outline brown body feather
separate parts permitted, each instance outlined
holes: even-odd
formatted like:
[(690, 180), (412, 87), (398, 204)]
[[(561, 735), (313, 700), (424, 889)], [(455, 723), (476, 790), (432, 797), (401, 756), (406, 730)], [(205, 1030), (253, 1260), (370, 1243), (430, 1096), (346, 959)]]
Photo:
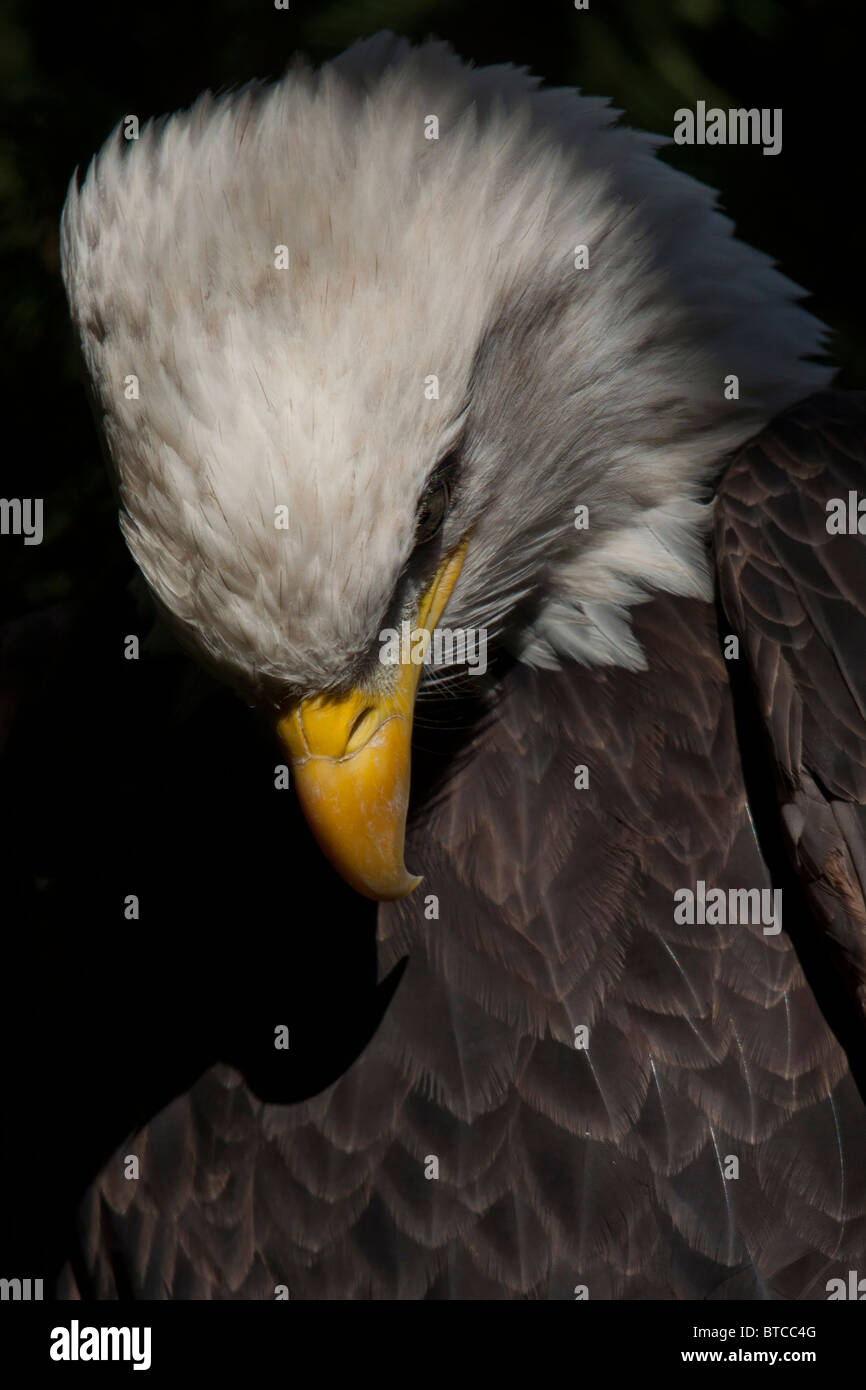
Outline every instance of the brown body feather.
[[(215, 1067), (135, 1138), (143, 1176), (125, 1181), (119, 1152), (89, 1193), (82, 1211), (82, 1259), (97, 1297), (116, 1297), (120, 1280), (142, 1298), (271, 1298), (282, 1283), (294, 1298), (570, 1298), (584, 1284), (591, 1298), (826, 1298), (826, 1283), (866, 1261), (866, 1112), (839, 1041), (821, 1011), (796, 955), (828, 961), (839, 990), (862, 1008), (866, 938), (862, 883), (866, 787), (866, 620), (862, 537), (828, 537), (824, 502), (864, 483), (864, 399), (828, 392), (780, 419), (734, 461), (719, 487), (716, 546), (725, 632), (709, 604), (661, 596), (634, 612), (649, 671), (509, 668), (494, 709), (413, 816), (406, 860), (426, 881), (409, 900), (379, 909), (381, 973), (408, 954), (408, 969), (378, 1032), (357, 1062), (325, 1092), (294, 1107), (260, 1103), (233, 1069)], [(762, 783), (766, 804), (786, 833), (785, 929), (773, 936), (760, 925), (676, 924), (673, 893), (682, 887), (771, 888), (770, 856), (750, 817), (731, 682), (720, 639), (729, 630), (741, 638), (736, 698), (756, 700), (779, 788)], [(589, 788), (574, 788), (575, 765), (588, 766)], [(438, 896), (438, 919), (425, 916), (425, 894)], [(574, 1029), (588, 1026), (588, 1048), (574, 1048)], [(428, 1156), (438, 1157), (439, 1179), (424, 1177)], [(738, 1159), (739, 1177), (724, 1176), (730, 1155)], [(81, 1293), (69, 1270), (62, 1291)]]

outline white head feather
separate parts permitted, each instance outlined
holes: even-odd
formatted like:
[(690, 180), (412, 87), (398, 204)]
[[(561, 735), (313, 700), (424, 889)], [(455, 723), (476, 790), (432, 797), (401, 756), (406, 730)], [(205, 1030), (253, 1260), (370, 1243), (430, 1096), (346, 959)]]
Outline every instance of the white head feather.
[[(440, 42), (418, 47), (381, 35), (356, 45), (316, 75), (297, 67), (277, 85), (199, 99), (190, 110), (148, 126), (128, 145), (116, 131), (67, 200), (62, 225), (63, 273), (120, 483), (125, 537), (150, 586), (184, 636), (228, 677), (266, 699), (341, 686), (366, 662), (387, 612), (403, 611), (412, 594), (397, 592), (412, 550), (417, 500), (436, 462), (457, 446), (461, 474), (441, 543), (445, 550), (473, 527), (467, 559), (447, 611), (448, 626), (494, 628), (528, 661), (554, 665), (561, 657), (641, 666), (627, 611), (654, 589), (709, 596), (704, 540), (707, 486), (728, 454), (780, 410), (825, 384), (828, 371), (802, 359), (821, 347), (822, 327), (795, 303), (800, 293), (763, 255), (735, 240), (710, 191), (655, 158), (660, 139), (612, 125), (617, 115), (604, 101), (549, 89), (512, 66), (472, 70)], [(589, 530), (573, 528), (576, 504), (589, 506)], [(740, 400), (724, 398), (726, 375), (739, 377)], [(573, 268), (578, 243), (589, 249), (589, 269)], [(275, 246), (288, 246), (289, 269), (275, 269)], [(124, 380), (139, 377), (140, 399), (125, 399)], [(290, 529), (277, 529), (274, 508), (288, 505)], [(426, 399), (425, 379), (439, 377), (439, 400)], [(424, 138), (429, 115), (439, 118), (439, 140)]]

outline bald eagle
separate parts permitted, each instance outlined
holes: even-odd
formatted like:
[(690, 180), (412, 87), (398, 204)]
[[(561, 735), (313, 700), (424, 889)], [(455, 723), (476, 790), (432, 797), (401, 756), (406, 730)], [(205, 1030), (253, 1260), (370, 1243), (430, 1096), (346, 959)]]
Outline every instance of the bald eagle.
[[(866, 625), (856, 490), (863, 487), (864, 400), (829, 389), (822, 328), (766, 256), (735, 239), (710, 190), (657, 160), (661, 139), (620, 126), (606, 101), (542, 86), (519, 67), (472, 68), (439, 41), (413, 47), (387, 33), (358, 43), (316, 73), (297, 63), (282, 81), (199, 100), (126, 141), (119, 129), (68, 194), (62, 225), (63, 278), (117, 480), (122, 531), (162, 616), (187, 648), (269, 719), (301, 807), (330, 866), (376, 910), (380, 978), (406, 968), (370, 1041), (343, 1073), (295, 1105), (264, 1101), (235, 1065), (212, 1067), (114, 1155), (81, 1210), (81, 1254), (62, 1277), (66, 1296), (209, 1298), (822, 1298), (866, 1260), (866, 1111), (854, 1077), (866, 999)], [(308, 930), (329, 933), (326, 910), (312, 902)], [(141, 1162), (138, 1182), (123, 1176), (130, 1145)]]

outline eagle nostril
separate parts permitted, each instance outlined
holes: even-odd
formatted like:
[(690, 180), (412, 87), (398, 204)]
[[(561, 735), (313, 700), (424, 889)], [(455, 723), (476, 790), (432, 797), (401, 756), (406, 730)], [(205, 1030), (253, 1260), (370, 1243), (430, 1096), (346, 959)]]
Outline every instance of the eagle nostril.
[(347, 737), (344, 756), (356, 751), (361, 744), (372, 734), (373, 730), (371, 726), (375, 708), (371, 705), (366, 707), (361, 711), (353, 722)]

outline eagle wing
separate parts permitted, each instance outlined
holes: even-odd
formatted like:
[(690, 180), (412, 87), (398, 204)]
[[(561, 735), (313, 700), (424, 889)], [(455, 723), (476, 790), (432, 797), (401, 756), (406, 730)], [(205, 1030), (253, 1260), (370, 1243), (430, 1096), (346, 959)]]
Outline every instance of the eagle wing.
[[(488, 714), (467, 721), (461, 748), (452, 747), (461, 706), (425, 709), (416, 734), (416, 801), (406, 860), (426, 881), (409, 899), (379, 909), (380, 976), (409, 963), (374, 1038), (338, 1080), (296, 1106), (262, 1103), (236, 1068), (213, 1068), (134, 1139), (142, 1177), (125, 1181), (122, 1147), (93, 1186), (82, 1211), (82, 1247), (60, 1286), (67, 1295), (234, 1298), (355, 1298), (820, 1298), (866, 1256), (866, 1112), (838, 1038), (816, 1002), (818, 985), (800, 966), (819, 935), (801, 901), (849, 945), (839, 958), (851, 981), (857, 935), (848, 897), (830, 892), (827, 860), (856, 866), (857, 777), (863, 775), (857, 683), (845, 622), (828, 616), (856, 603), (856, 576), (816, 523), (813, 543), (793, 525), (824, 460), (845, 458), (818, 405), (781, 421), (733, 463), (720, 497), (718, 559), (728, 615), (719, 631), (710, 605), (661, 595), (634, 612), (648, 671), (509, 668)], [(676, 892), (684, 888), (773, 891), (775, 803), (751, 818), (742, 762), (757, 764), (742, 721), (755, 697), (730, 685), (749, 673), (783, 787), (783, 822), (802, 798), (785, 881), (785, 931), (761, 921), (676, 920)], [(741, 641), (739, 663), (720, 654), (730, 621)]]
[(822, 1003), (849, 1047), (862, 1051), (862, 1044), (836, 999), (841, 989), (863, 1023), (866, 1017), (866, 570), (866, 514), (859, 532), (836, 534), (834, 516), (837, 503), (848, 515), (850, 495), (866, 498), (866, 394), (831, 391), (815, 396), (776, 421), (740, 453), (726, 473), (717, 498), (715, 538), (720, 598), (740, 644), (739, 656), (730, 662), (737, 703), (747, 785), (764, 852), (778, 882), (805, 889), (805, 907), (788, 922)]

